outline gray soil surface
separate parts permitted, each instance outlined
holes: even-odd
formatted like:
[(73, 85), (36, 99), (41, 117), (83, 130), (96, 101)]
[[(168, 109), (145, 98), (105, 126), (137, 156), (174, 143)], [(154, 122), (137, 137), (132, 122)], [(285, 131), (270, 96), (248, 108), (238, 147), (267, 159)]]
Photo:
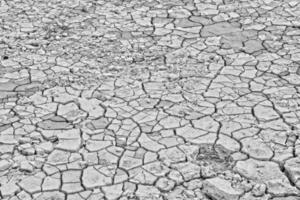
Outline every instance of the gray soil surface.
[(300, 0), (0, 0), (0, 199), (5, 200), (255, 200), (300, 200)]

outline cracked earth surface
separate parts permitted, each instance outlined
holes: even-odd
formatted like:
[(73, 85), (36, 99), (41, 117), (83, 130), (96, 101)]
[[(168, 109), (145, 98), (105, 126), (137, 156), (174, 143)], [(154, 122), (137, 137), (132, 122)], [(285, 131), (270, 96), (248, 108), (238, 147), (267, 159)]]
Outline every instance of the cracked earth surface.
[(0, 105), (0, 199), (9, 200), (180, 200), (296, 200), (300, 199), (300, 36), (300, 2), (296, 0), (206, 0), (54, 0), (1, 0), (0, 13), (1, 26)]

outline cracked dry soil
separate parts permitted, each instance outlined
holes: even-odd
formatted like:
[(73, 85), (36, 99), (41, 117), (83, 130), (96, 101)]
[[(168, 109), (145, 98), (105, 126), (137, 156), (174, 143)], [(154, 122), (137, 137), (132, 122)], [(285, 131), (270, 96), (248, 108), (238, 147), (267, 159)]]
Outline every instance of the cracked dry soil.
[(300, 200), (300, 2), (296, 0), (65, 0), (0, 0), (0, 199), (7, 200), (236, 200)]

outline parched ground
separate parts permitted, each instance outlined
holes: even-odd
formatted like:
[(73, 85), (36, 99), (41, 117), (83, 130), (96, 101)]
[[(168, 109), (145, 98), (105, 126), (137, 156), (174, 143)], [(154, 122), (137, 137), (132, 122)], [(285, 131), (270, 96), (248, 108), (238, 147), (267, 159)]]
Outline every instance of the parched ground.
[(7, 200), (230, 200), (300, 200), (300, 0), (1, 0), (0, 9), (0, 126), (0, 199)]

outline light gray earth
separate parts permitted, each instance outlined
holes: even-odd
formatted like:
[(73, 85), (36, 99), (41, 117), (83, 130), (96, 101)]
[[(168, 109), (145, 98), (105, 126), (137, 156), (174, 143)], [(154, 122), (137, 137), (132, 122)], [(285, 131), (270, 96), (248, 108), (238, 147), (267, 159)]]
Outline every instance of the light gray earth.
[(0, 199), (7, 200), (227, 200), (300, 200), (300, 2), (296, 0), (81, 0), (1, 0), (0, 9), (1, 30), (0, 51), (1, 56), (0, 71)]

